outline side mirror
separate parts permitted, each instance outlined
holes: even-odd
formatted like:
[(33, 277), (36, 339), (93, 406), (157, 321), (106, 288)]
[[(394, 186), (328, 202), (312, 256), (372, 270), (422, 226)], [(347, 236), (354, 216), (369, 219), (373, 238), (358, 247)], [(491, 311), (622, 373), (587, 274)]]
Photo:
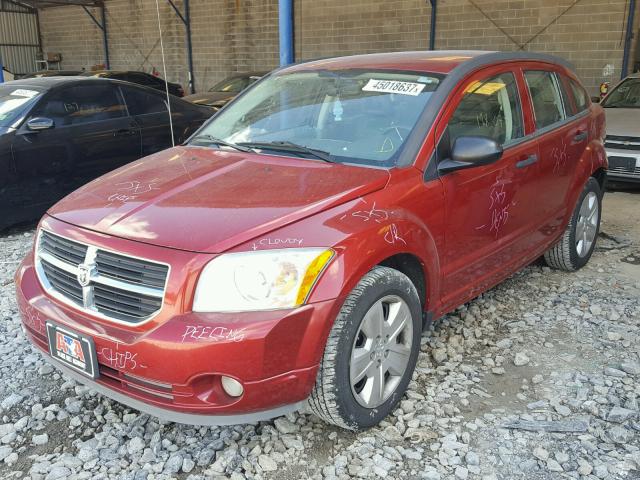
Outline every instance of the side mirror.
[(498, 160), (503, 154), (503, 147), (494, 140), (487, 137), (479, 136), (463, 136), (456, 139), (451, 150), (451, 158), (441, 161), (438, 165), (438, 171), (441, 173), (447, 173), (452, 171), (490, 164)]
[(26, 124), (27, 128), (31, 131), (38, 131), (50, 129), (54, 127), (54, 122), (52, 119), (44, 117), (35, 117), (28, 120)]

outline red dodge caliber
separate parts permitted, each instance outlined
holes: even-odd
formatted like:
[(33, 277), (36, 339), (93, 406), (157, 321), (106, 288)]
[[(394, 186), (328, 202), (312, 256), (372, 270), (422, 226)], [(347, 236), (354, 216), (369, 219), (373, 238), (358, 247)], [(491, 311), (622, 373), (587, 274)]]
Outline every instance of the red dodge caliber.
[(443, 51), (378, 54), (319, 60), (287, 67), (265, 77), (208, 121), (186, 144), (155, 154), (92, 181), (53, 207), (40, 223), (34, 247), (16, 273), (17, 296), (27, 336), (60, 370), (123, 404), (178, 423), (211, 424), (256, 421), (305, 408), (332, 424), (361, 430), (380, 422), (398, 403), (411, 380), (425, 326), (543, 255), (551, 267), (576, 271), (590, 259), (598, 233), (607, 162), (603, 147), (604, 114), (590, 99), (569, 66), (561, 59), (539, 54)]

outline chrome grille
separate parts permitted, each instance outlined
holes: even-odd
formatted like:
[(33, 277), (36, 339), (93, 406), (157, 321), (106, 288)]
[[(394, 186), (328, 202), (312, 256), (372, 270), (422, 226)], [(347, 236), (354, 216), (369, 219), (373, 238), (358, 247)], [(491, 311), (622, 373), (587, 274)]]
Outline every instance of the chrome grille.
[(36, 266), (39, 278), (44, 286), (51, 294), (64, 301), (80, 307), (94, 315), (118, 322), (133, 324), (139, 323), (149, 319), (161, 310), (169, 269), (168, 265), (128, 256), (105, 250), (78, 242), (41, 230), (37, 245)]
[(40, 242), (40, 248), (50, 254), (61, 260), (74, 264), (79, 264), (84, 261), (88, 247), (84, 245), (53, 235), (47, 233), (42, 235)]
[(75, 303), (82, 306), (83, 304), (83, 299), (82, 288), (75, 277), (64, 270), (57, 268), (51, 264), (43, 260), (41, 260), (43, 270), (52, 287), (56, 290), (62, 293)]
[(631, 177), (640, 178), (640, 168), (636, 167), (632, 170), (627, 169), (623, 167), (610, 167), (607, 174), (615, 176), (615, 174), (619, 174), (624, 176)]
[(106, 251), (98, 251), (96, 257), (96, 262), (98, 273), (102, 275), (138, 284), (145, 285), (157, 288), (164, 288), (166, 278), (168, 270), (168, 266), (142, 260), (134, 259)]
[(635, 150), (640, 151), (640, 137), (628, 136), (623, 136), (607, 135), (605, 139), (605, 147), (614, 149), (631, 150)]
[(159, 310), (162, 304), (162, 299), (156, 297), (132, 293), (124, 290), (103, 285), (96, 285), (94, 288), (94, 302), (97, 310), (106, 315), (124, 319), (133, 317), (140, 318), (144, 318), (149, 316)]

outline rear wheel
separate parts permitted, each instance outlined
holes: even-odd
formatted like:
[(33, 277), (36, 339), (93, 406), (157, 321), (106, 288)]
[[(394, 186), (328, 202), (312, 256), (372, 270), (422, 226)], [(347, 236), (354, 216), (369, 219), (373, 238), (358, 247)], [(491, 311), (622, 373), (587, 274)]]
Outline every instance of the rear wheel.
[(311, 411), (329, 423), (353, 430), (360, 430), (376, 425), (393, 410), (405, 392), (414, 370), (420, 346), (421, 326), (420, 301), (415, 287), (408, 277), (396, 270), (385, 267), (376, 267), (365, 275), (347, 298), (331, 330), (319, 370), (317, 380), (309, 401)]
[(548, 250), (544, 255), (546, 263), (551, 267), (567, 271), (574, 271), (583, 267), (589, 260), (594, 250), (600, 225), (601, 205), (602, 192), (596, 179), (592, 177), (588, 180), (578, 201), (567, 228), (559, 242)]

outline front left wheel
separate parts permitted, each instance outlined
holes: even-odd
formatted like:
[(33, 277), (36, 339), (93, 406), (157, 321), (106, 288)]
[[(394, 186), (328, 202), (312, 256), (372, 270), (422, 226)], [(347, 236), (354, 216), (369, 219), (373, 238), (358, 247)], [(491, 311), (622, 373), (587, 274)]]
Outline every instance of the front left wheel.
[(320, 366), (316, 383), (309, 400), (311, 411), (327, 422), (352, 430), (361, 430), (376, 425), (393, 410), (406, 390), (414, 370), (420, 347), (420, 338), (422, 330), (420, 301), (415, 287), (409, 278), (397, 270), (385, 267), (376, 267), (363, 277), (347, 298), (331, 330)]

